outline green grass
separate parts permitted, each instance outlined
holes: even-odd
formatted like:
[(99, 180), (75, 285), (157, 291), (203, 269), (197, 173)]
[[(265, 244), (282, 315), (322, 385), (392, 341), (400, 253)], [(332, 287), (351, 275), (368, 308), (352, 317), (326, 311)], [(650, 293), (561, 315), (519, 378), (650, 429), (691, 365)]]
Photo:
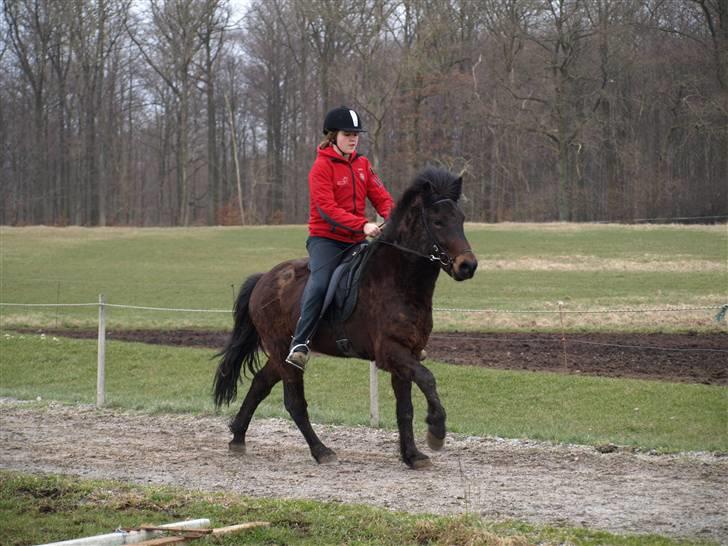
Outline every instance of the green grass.
[[(487, 331), (561, 329), (588, 331), (726, 331), (726, 324), (713, 321), (718, 306), (728, 302), (728, 233), (725, 226), (609, 226), (554, 224), (540, 225), (466, 225), (466, 232), (481, 264), (474, 280), (458, 284), (442, 274), (435, 295), (435, 307), (495, 310), (486, 312), (436, 311), (434, 328)], [(133, 526), (145, 522), (162, 523), (192, 517), (210, 517), (217, 526), (262, 519), (272, 522), (272, 527), (224, 539), (221, 544), (416, 544), (457, 543), (690, 544), (652, 536), (622, 537), (583, 529), (536, 527), (517, 522), (487, 523), (475, 517), (443, 518), (398, 514), (366, 507), (303, 501), (257, 500), (234, 496), (51, 477), (36, 477), (0, 472), (0, 535), (2, 544), (38, 543), (109, 532), (120, 525)], [(231, 309), (234, 291), (249, 274), (266, 270), (284, 259), (304, 256), (305, 227), (301, 226), (166, 229), (0, 228), (0, 303), (94, 303), (102, 292), (110, 303), (193, 309)], [(722, 387), (456, 367), (432, 362), (451, 431), (466, 434), (587, 444), (611, 443), (661, 451), (728, 451), (726, 389)], [(29, 308), (1, 306), (0, 311), (0, 396), (78, 403), (95, 402), (96, 342), (14, 334), (13, 327), (96, 327), (97, 308)], [(151, 346), (110, 341), (107, 346), (107, 401), (112, 407), (150, 412), (211, 413), (212, 351)], [(319, 357), (307, 373), (306, 393), (313, 422), (358, 425), (368, 424), (368, 368), (365, 362)], [(232, 324), (229, 312), (208, 313), (107, 309), (108, 328), (199, 328), (228, 330)], [(387, 374), (380, 373), (380, 415), (384, 427), (395, 429), (394, 404)], [(257, 413), (257, 417), (286, 417), (279, 384)], [(664, 311), (623, 313), (620, 308), (657, 309), (674, 306), (709, 307), (695, 312)], [(424, 430), (425, 403), (416, 391), (415, 412), (418, 435)], [(558, 315), (560, 301), (566, 311), (601, 310), (605, 313)]]
[(517, 521), (485, 522), (474, 516), (441, 517), (400, 513), (359, 505), (306, 501), (254, 499), (226, 493), (202, 493), (167, 487), (145, 487), (109, 481), (88, 481), (58, 476), (29, 476), (0, 471), (0, 533), (3, 545), (14, 546), (44, 543), (109, 533), (120, 527), (133, 528), (145, 523), (161, 524), (189, 519), (208, 518), (214, 528), (252, 521), (268, 521), (270, 526), (231, 535), (196, 540), (193, 544), (206, 545), (281, 544), (310, 545), (333, 544), (368, 545), (476, 544), (507, 545), (546, 544), (605, 544), (631, 546), (707, 544), (703, 541), (673, 540), (653, 535), (623, 536), (580, 528), (529, 525)]
[[(466, 225), (466, 233), (479, 258), (480, 269), (472, 280), (459, 284), (442, 274), (435, 295), (435, 308), (490, 309), (495, 313), (447, 312), (435, 313), (435, 329), (513, 330), (524, 329), (560, 329), (557, 301), (564, 302), (566, 311), (615, 310), (630, 308), (711, 307), (697, 312), (605, 315), (568, 315), (566, 328), (585, 330), (713, 330), (726, 327), (712, 321), (719, 305), (728, 302), (728, 232), (725, 226), (640, 226), (551, 224), (541, 225)], [(94, 303), (102, 292), (110, 303), (170, 308), (227, 310), (232, 307), (233, 293), (249, 274), (265, 270), (286, 259), (304, 256), (305, 226), (231, 228), (0, 228), (0, 301), (7, 303)], [(110, 327), (194, 327), (228, 329), (230, 321), (229, 313), (189, 313), (109, 309)], [(96, 308), (24, 308), (3, 306), (0, 310), (3, 326), (89, 326), (96, 323)], [(522, 311), (545, 311), (541, 314), (518, 313)]]
[[(432, 362), (427, 364), (436, 376), (443, 404), (448, 412), (448, 430), (469, 435), (537, 439), (561, 443), (596, 444), (610, 443), (666, 452), (685, 451), (728, 451), (728, 437), (725, 433), (728, 398), (725, 387), (486, 369), (454, 366)], [(212, 413), (211, 383), (216, 363), (210, 359), (213, 351), (154, 346), (110, 341), (107, 347), (106, 396), (109, 406), (151, 412), (179, 412)], [(96, 370), (96, 342), (6, 333), (0, 340), (0, 396), (87, 403), (95, 402)], [(367, 426), (369, 419), (368, 364), (361, 361), (318, 357), (306, 376), (306, 391), (312, 422)], [(383, 427), (395, 430), (394, 402), (387, 373), (380, 372), (380, 419)], [(280, 383), (255, 414), (259, 417), (288, 417), (283, 405)], [(426, 408), (423, 396), (415, 389), (416, 428), (423, 433)], [(224, 412), (231, 414), (238, 408), (240, 400)], [(247, 379), (240, 392), (243, 396), (249, 385)]]
[(594, 256), (606, 259), (619, 259), (626, 258), (642, 261), (648, 259), (666, 262), (678, 259), (726, 261), (726, 241), (728, 231), (725, 225), (701, 226), (658, 225), (654, 226), (579, 224), (506, 224), (471, 224), (466, 229), (466, 234), (479, 252), (483, 255), (487, 254), (487, 259), (513, 258), (525, 255), (532, 257), (555, 256)]
[[(110, 303), (173, 308), (231, 309), (234, 291), (249, 274), (271, 268), (277, 262), (304, 254), (305, 231), (299, 227), (173, 229), (75, 229), (36, 228), (2, 228), (2, 282), (1, 293), (3, 302), (42, 303), (84, 303), (97, 301), (102, 292)], [(118, 310), (109, 311), (110, 327), (119, 324), (129, 327), (185, 325), (189, 326), (224, 327), (229, 323), (229, 314), (193, 314), (141, 312)], [(70, 308), (43, 310), (4, 307), (2, 311), (4, 325), (15, 322), (89, 324), (96, 320), (96, 310)]]

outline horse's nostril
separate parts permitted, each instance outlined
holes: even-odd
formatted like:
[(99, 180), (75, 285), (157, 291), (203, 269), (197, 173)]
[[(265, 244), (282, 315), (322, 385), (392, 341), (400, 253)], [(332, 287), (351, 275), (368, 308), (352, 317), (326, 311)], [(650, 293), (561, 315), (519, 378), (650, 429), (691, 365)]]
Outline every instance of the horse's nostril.
[(458, 275), (462, 280), (472, 278), (477, 267), (477, 262), (464, 261), (459, 264), (458, 270)]

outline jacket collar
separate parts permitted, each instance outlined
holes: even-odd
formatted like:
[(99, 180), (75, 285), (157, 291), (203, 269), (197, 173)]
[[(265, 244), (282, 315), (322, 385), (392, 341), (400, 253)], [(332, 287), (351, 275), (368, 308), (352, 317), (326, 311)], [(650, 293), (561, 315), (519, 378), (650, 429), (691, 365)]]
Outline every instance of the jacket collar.
[(337, 153), (331, 145), (323, 149), (318, 148), (317, 151), (319, 156), (328, 158), (333, 161), (336, 161), (344, 163), (351, 163), (358, 157), (356, 151), (353, 152), (348, 160), (342, 156)]

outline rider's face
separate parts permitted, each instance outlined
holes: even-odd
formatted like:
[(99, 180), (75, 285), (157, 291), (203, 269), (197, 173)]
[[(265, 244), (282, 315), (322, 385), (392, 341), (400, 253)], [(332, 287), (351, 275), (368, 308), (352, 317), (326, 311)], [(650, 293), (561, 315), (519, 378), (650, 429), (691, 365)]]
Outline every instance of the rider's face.
[(338, 131), (336, 138), (336, 144), (340, 151), (345, 154), (350, 154), (354, 152), (358, 144), (359, 138), (359, 132), (354, 132)]

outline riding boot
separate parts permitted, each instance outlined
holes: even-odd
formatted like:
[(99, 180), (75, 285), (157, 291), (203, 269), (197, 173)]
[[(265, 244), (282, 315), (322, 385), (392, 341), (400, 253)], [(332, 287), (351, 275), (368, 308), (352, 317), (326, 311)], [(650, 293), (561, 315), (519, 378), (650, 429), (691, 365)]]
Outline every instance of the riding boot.
[(292, 344), (288, 355), (285, 360), (289, 364), (299, 369), (303, 372), (310, 357), (310, 350), (306, 344)]
[(296, 329), (289, 348), (289, 352), (285, 360), (285, 362), (296, 368), (300, 369), (303, 372), (310, 358), (310, 351), (309, 344), (312, 337), (318, 324), (318, 320), (311, 320), (310, 308), (308, 313), (304, 312), (297, 323)]
[(285, 362), (303, 371), (309, 359), (309, 344), (314, 335), (319, 322), (321, 310), (330, 278), (333, 272), (351, 245), (334, 240), (317, 237), (309, 237), (307, 244), (307, 249), (309, 253), (309, 277), (303, 291), (301, 302), (301, 314), (296, 326), (289, 352)]

